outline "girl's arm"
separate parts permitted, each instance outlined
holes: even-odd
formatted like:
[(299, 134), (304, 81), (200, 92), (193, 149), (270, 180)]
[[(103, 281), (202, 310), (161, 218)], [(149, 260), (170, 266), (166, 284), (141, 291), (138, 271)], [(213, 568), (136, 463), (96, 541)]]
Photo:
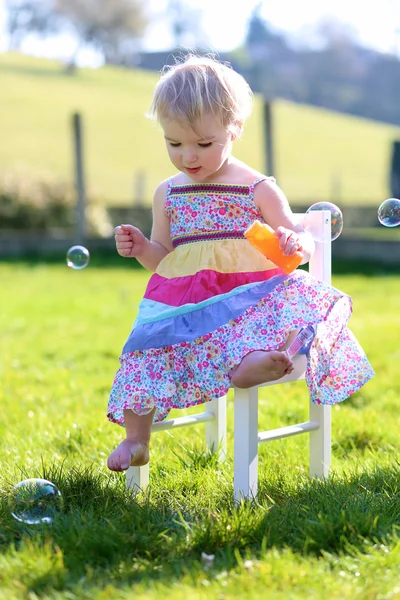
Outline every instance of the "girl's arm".
[(144, 267), (151, 271), (155, 271), (162, 259), (173, 250), (170, 234), (170, 221), (165, 211), (164, 204), (167, 192), (167, 182), (162, 182), (157, 188), (154, 195), (152, 211), (153, 213), (153, 222), (150, 240), (146, 239), (146, 243), (142, 254), (136, 258)]
[(257, 207), (260, 211), (266, 223), (270, 225), (276, 232), (277, 237), (280, 238), (280, 247), (288, 255), (294, 254), (299, 248), (303, 253), (303, 259), (301, 265), (309, 262), (315, 250), (315, 244), (311, 235), (304, 230), (291, 210), (289, 203), (284, 193), (274, 181), (266, 180), (261, 182), (255, 187), (254, 200)]
[(164, 257), (172, 251), (172, 244), (170, 236), (170, 223), (164, 209), (164, 205), (167, 189), (167, 183), (163, 182), (156, 190), (153, 201), (153, 225), (150, 240), (146, 238), (142, 232), (137, 228), (131, 225), (124, 225), (118, 226), (115, 230), (115, 235), (117, 250), (121, 256), (128, 257), (134, 257), (139, 261), (142, 266), (151, 271), (155, 271), (158, 265)]

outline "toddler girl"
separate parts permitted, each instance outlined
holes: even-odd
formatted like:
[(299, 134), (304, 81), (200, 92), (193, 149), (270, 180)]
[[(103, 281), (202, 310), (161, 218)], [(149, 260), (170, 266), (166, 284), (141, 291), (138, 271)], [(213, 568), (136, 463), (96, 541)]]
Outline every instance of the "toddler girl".
[(169, 157), (178, 173), (160, 184), (154, 194), (152, 231), (150, 241), (134, 225), (120, 225), (115, 231), (117, 251), (123, 257), (134, 257), (154, 274), (150, 277), (135, 323), (122, 351), (120, 366), (113, 383), (108, 406), (108, 419), (126, 428), (126, 437), (110, 455), (107, 466), (114, 472), (145, 464), (149, 459), (149, 443), (152, 423), (166, 418), (172, 408), (185, 408), (223, 396), (232, 385), (245, 388), (280, 378), (294, 369), (284, 350), (299, 329), (311, 324), (317, 333), (307, 353), (306, 379), (312, 402), (327, 404), (339, 403), (353, 394), (372, 377), (373, 371), (361, 347), (347, 327), (352, 308), (349, 296), (298, 269), (288, 276), (250, 244), (242, 233), (257, 219), (270, 225), (276, 232), (282, 250), (289, 256), (301, 249), (306, 264), (314, 252), (314, 241), (295, 219), (286, 197), (273, 178), (264, 176), (232, 155), (232, 143), (239, 137), (252, 106), (252, 93), (244, 78), (227, 65), (212, 59), (189, 56), (184, 61), (165, 70), (156, 86), (150, 114), (161, 124)]

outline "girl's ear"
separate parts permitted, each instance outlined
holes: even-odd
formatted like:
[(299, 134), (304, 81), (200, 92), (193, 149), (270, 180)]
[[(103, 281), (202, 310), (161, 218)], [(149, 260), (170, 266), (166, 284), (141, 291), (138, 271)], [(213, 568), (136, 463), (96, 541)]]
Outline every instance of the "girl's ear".
[(231, 136), (232, 137), (232, 141), (234, 141), (241, 136), (243, 129), (243, 125), (244, 125), (243, 121), (235, 121), (233, 124)]

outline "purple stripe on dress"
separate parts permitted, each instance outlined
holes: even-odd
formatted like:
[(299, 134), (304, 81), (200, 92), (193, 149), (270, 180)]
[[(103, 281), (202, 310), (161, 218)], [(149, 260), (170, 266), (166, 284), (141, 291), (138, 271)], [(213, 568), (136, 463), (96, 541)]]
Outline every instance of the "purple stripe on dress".
[(183, 342), (190, 342), (200, 336), (215, 330), (228, 322), (237, 318), (246, 310), (270, 293), (287, 279), (287, 275), (278, 275), (243, 292), (221, 301), (184, 314), (134, 327), (122, 350), (122, 354), (149, 348), (159, 348)]

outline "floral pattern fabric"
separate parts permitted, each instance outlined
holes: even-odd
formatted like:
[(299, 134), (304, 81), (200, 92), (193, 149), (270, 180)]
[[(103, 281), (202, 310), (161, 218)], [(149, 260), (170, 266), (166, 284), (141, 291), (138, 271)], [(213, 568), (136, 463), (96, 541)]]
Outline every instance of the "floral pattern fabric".
[[(120, 358), (120, 365), (112, 386), (108, 407), (108, 419), (124, 426), (123, 411), (129, 409), (140, 415), (148, 414), (155, 406), (155, 421), (164, 420), (172, 408), (184, 408), (206, 402), (225, 395), (231, 386), (232, 371), (248, 353), (257, 350), (275, 350), (283, 344), (289, 332), (311, 324), (317, 332), (307, 354), (306, 380), (312, 402), (320, 404), (333, 404), (343, 401), (363, 386), (373, 375), (373, 370), (361, 347), (347, 326), (352, 310), (351, 298), (339, 290), (315, 279), (301, 269), (288, 276), (282, 277), (272, 286), (270, 280), (264, 297), (246, 305), (242, 313), (210, 331), (183, 341), (177, 336), (177, 342), (163, 346), (139, 348), (123, 353)], [(172, 238), (205, 231), (241, 231), (257, 218), (261, 219), (252, 199), (253, 188), (244, 186), (210, 186), (198, 184), (193, 186), (171, 186), (166, 201), (166, 211), (170, 218)], [(201, 242), (190, 243), (190, 252), (201, 252)], [(149, 336), (157, 325), (156, 317), (149, 326)], [(188, 304), (193, 314), (197, 306)], [(225, 301), (221, 294), (221, 310)], [(251, 287), (242, 294), (251, 294)], [(210, 307), (216, 310), (215, 301)], [(160, 310), (160, 326), (163, 317)], [(253, 268), (249, 263), (248, 272)]]

